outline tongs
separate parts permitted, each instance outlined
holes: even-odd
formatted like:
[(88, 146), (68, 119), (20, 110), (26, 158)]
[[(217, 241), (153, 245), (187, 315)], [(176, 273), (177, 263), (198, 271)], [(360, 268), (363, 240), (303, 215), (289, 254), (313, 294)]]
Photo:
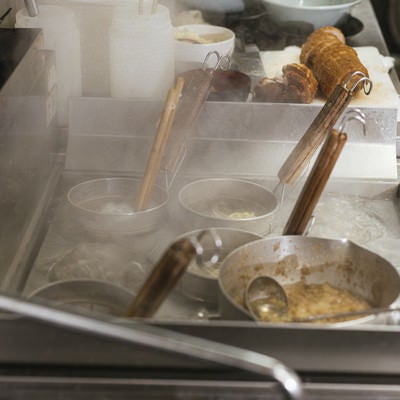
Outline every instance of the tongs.
[(324, 143), (309, 175), (297, 200), (283, 232), (284, 235), (301, 235), (305, 234), (312, 220), (312, 214), (319, 200), (344, 146), (347, 140), (347, 134), (343, 131), (347, 123), (352, 120), (356, 120), (362, 123), (365, 135), (365, 116), (360, 110), (351, 110), (345, 115), (338, 130), (332, 128)]
[(335, 89), (327, 101), (309, 127), (290, 154), (278, 172), (280, 183), (289, 185), (295, 183), (326, 136), (333, 128), (335, 124), (344, 111), (355, 94), (359, 89), (360, 84), (365, 94), (369, 95), (372, 89), (372, 81), (362, 72), (356, 71), (347, 78), (343, 85), (337, 85)]

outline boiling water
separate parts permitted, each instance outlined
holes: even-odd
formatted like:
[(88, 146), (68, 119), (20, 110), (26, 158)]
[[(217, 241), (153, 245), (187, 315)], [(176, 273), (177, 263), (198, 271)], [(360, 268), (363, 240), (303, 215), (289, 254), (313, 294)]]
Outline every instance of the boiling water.
[(57, 258), (49, 269), (49, 281), (55, 281), (77, 279), (87, 279), (100, 280), (121, 285), (132, 291), (138, 290), (141, 285), (144, 281), (146, 274), (144, 266), (136, 260), (135, 254), (117, 245), (104, 243), (88, 243), (81, 243)]
[(329, 238), (347, 238), (359, 244), (364, 244), (380, 238), (384, 235), (386, 230), (383, 222), (378, 214), (372, 209), (368, 207), (367, 201), (360, 198), (331, 198), (321, 201), (318, 205), (315, 211), (315, 223), (310, 232), (311, 235)]
[(211, 199), (193, 204), (191, 208), (196, 211), (206, 215), (210, 217), (234, 219), (248, 219), (260, 216), (265, 215), (268, 211), (263, 205), (257, 202), (246, 199), (240, 199), (225, 197), (220, 197), (216, 199)]
[(124, 196), (114, 196), (108, 196), (98, 197), (83, 201), (79, 205), (83, 208), (95, 212), (103, 214), (114, 215), (129, 215), (135, 213), (134, 204), (133, 205), (134, 200), (132, 197)]

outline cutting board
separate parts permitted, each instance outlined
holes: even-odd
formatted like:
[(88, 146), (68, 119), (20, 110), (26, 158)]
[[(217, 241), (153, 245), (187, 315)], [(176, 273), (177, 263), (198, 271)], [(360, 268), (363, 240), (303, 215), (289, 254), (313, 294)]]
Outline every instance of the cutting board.
[[(384, 56), (380, 54), (377, 48), (369, 46), (363, 47), (355, 47), (359, 58), (369, 71), (370, 77), (373, 83), (373, 89), (370, 95), (366, 96), (362, 91), (352, 100), (351, 105), (355, 107), (394, 108), (399, 109), (400, 104), (399, 97), (388, 73), (393, 66), (393, 58)], [(280, 51), (264, 51), (260, 53), (265, 72), (265, 76), (272, 78), (278, 77), (282, 75), (282, 67), (287, 64), (292, 63), (298, 63), (301, 49), (296, 46), (290, 46)], [(312, 102), (315, 104), (324, 103), (325, 99), (321, 98), (317, 98)]]

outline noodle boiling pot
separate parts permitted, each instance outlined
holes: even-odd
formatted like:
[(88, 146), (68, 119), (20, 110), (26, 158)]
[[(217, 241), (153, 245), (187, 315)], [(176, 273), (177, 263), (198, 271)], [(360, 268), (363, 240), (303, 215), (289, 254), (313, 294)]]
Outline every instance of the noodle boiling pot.
[[(361, 247), (346, 239), (338, 240), (297, 236), (282, 236), (258, 240), (239, 247), (228, 255), (222, 263), (218, 280), (219, 290), (219, 306), (222, 319), (235, 320), (253, 320), (252, 316), (244, 306), (244, 293), (249, 281), (256, 276), (263, 275), (268, 275), (275, 279), (282, 285), (292, 284), (301, 280), (308, 284), (317, 284), (328, 283), (340, 289), (346, 289), (364, 298), (374, 307), (388, 307), (394, 303), (400, 294), (400, 277), (393, 265), (380, 256)], [(368, 316), (345, 322), (338, 322), (333, 325), (347, 325), (362, 322), (369, 322), (380, 317)]]

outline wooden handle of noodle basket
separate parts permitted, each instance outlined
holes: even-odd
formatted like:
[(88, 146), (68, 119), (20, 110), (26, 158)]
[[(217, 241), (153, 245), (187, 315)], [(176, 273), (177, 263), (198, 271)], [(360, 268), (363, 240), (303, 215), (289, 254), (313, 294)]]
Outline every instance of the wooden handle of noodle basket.
[(352, 97), (351, 91), (339, 85), (338, 85), (309, 127), (290, 154), (278, 172), (278, 176), (281, 183), (292, 184), (296, 181), (306, 167), (312, 157), (325, 138), (327, 133), (330, 132), (340, 116), (346, 108)]
[(201, 69), (197, 69), (184, 74), (185, 81), (185, 85), (183, 89), (181, 103), (174, 122), (171, 133), (171, 139), (167, 146), (163, 162), (165, 169), (173, 173), (177, 168), (186, 145), (187, 140), (192, 130), (194, 124), (208, 96), (211, 86), (213, 75), (213, 71)]
[(329, 178), (339, 156), (347, 139), (346, 133), (340, 133), (333, 129), (325, 142), (297, 201), (286, 225), (284, 231), (283, 235), (300, 235), (304, 234), (316, 205), (317, 204)]
[(192, 260), (196, 252), (195, 247), (188, 238), (182, 238), (173, 243), (166, 251), (153, 269), (149, 276), (136, 296), (126, 312), (126, 317), (135, 317), (139, 318), (152, 317), (156, 312), (170, 292), (174, 287)]
[(138, 195), (136, 199), (135, 210), (141, 210), (146, 209), (151, 198), (153, 188), (158, 176), (163, 155), (166, 147), (180, 97), (184, 84), (184, 80), (182, 77), (178, 77), (175, 87), (169, 90), (166, 101), (164, 105), (157, 131), (155, 136), (147, 163), (143, 179), (140, 186)]

